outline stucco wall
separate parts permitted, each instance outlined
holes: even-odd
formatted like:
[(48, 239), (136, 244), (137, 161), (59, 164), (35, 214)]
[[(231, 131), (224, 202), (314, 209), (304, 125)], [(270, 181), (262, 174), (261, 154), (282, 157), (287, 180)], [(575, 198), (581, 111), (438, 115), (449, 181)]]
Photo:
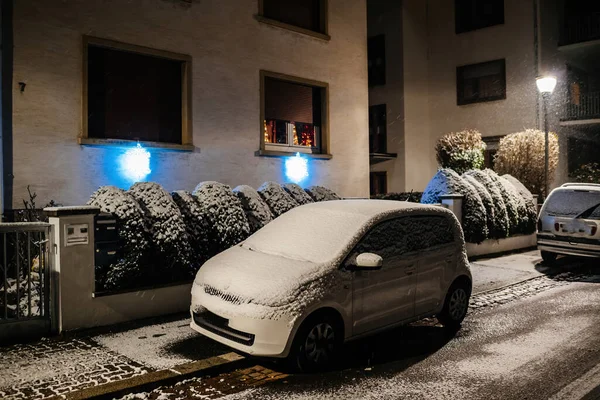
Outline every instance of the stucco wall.
[[(53, 1), (32, 0), (25, 2), (15, 2), (14, 19), (14, 206), (19, 207), (29, 184), (38, 194), (39, 205), (51, 199), (64, 204), (84, 203), (98, 186), (108, 184), (129, 185), (115, 174), (115, 159), (120, 152), (110, 147), (87, 147), (76, 144), (82, 128), (82, 34), (189, 55), (192, 59), (192, 80), (193, 140), (196, 150), (191, 153), (153, 151), (151, 163), (152, 174), (146, 179), (158, 182), (168, 190), (191, 189), (202, 180), (216, 180), (230, 185), (247, 184), (257, 187), (266, 180), (284, 181), (283, 159), (254, 156), (260, 142), (259, 107), (259, 70), (263, 69), (329, 83), (330, 143), (331, 160), (311, 160), (309, 165), (311, 176), (303, 185), (321, 184), (331, 188), (343, 196), (366, 196), (368, 192), (368, 105), (365, 0), (329, 0), (329, 42), (260, 23), (253, 17), (258, 11), (258, 0), (195, 0), (190, 4), (174, 0), (91, 1), (77, 0)], [(18, 81), (27, 83), (24, 93), (19, 92)]]

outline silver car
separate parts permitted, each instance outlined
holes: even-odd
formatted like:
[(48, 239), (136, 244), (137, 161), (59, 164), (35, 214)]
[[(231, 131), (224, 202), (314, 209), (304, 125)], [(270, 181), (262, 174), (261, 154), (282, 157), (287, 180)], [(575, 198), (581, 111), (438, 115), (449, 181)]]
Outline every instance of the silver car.
[(333, 360), (343, 342), (366, 336), (426, 317), (436, 316), (445, 326), (458, 327), (467, 313), (472, 281), (461, 228), (453, 213), (441, 207), (386, 200), (340, 200), (303, 205), (283, 214), (241, 243), (215, 256), (201, 267), (192, 288), (191, 327), (199, 333), (240, 351), (253, 355), (287, 359), (293, 367), (303, 370), (321, 369)]
[(550, 264), (554, 262), (559, 254), (592, 257), (600, 257), (600, 184), (589, 184), (567, 183), (551, 192), (541, 208), (538, 223), (537, 243), (544, 262)]

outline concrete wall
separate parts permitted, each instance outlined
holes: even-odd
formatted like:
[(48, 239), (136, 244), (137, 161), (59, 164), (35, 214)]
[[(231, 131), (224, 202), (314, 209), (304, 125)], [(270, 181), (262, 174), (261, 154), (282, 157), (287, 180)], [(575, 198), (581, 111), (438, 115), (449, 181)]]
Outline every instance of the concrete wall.
[[(365, 0), (329, 0), (329, 42), (257, 22), (253, 17), (258, 11), (258, 0), (193, 0), (191, 4), (175, 0), (90, 1), (76, 0), (55, 1), (32, 0), (15, 2), (14, 19), (14, 194), (13, 205), (18, 208), (29, 184), (37, 192), (39, 205), (51, 199), (64, 204), (84, 203), (98, 186), (109, 184), (129, 186), (115, 174), (115, 162), (119, 152), (112, 147), (87, 147), (76, 144), (82, 129), (82, 34), (190, 55), (192, 60), (193, 153), (153, 151), (151, 163), (152, 174), (146, 179), (158, 182), (168, 190), (192, 189), (203, 180), (216, 180), (229, 185), (248, 184), (256, 187), (266, 180), (284, 181), (283, 159), (254, 156), (260, 142), (259, 113), (259, 70), (263, 69), (330, 83), (330, 144), (331, 160), (310, 160), (311, 176), (305, 184), (321, 184), (331, 188), (343, 196), (366, 196), (368, 192), (368, 116), (366, 4)], [(18, 82), (27, 83), (25, 91), (20, 93)]]

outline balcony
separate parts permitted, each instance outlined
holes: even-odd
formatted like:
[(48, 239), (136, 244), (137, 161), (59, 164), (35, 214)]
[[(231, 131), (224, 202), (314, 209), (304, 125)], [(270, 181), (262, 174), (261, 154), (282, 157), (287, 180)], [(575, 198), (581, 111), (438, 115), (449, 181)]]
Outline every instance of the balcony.
[(594, 12), (584, 15), (570, 16), (566, 18), (565, 24), (561, 36), (559, 47), (571, 46), (577, 44), (600, 44), (600, 12)]
[(561, 119), (561, 125), (575, 125), (600, 124), (600, 92), (591, 92), (589, 93), (582, 93), (576, 98), (571, 98), (571, 102), (567, 103), (565, 108), (563, 117)]

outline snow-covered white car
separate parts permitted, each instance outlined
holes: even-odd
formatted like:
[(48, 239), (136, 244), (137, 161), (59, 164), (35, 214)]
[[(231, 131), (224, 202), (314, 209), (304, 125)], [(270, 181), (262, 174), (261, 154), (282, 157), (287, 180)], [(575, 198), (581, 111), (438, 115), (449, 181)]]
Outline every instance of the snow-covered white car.
[(541, 208), (538, 221), (537, 243), (544, 262), (551, 263), (555, 261), (558, 254), (593, 257), (600, 257), (600, 184), (593, 184), (567, 183), (552, 191)]
[(436, 315), (443, 324), (458, 328), (467, 312), (472, 283), (461, 226), (453, 213), (441, 207), (389, 200), (340, 200), (308, 204), (294, 208), (271, 222), (241, 243), (215, 256), (200, 268), (192, 288), (191, 327), (198, 332), (235, 349), (253, 355), (288, 359), (293, 366), (303, 370), (319, 369), (328, 365), (344, 342), (427, 317)]

